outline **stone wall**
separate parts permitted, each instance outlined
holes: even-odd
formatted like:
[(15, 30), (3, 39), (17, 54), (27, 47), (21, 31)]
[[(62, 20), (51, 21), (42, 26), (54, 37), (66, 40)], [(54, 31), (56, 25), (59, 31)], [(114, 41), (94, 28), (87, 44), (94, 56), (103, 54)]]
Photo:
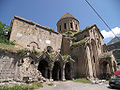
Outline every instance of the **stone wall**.
[(28, 80), (32, 82), (33, 81), (41, 81), (45, 80), (42, 76), (40, 72), (40, 71), (37, 70), (37, 65), (35, 65), (35, 60), (36, 62), (35, 57), (33, 60), (30, 55), (26, 55), (30, 52), (24, 53), (24, 55), (20, 55), (15, 52), (8, 51), (4, 50), (0, 50), (0, 80), (1, 82), (10, 81), (21, 81), (19, 82), (23, 81), (21, 82), (25, 81), (29, 81)]
[(31, 49), (29, 50), (35, 49), (39, 51), (44, 51), (45, 48), (46, 50), (47, 46), (51, 46), (55, 52), (56, 51), (59, 50), (61, 47), (62, 37), (63, 36), (53, 30), (49, 28), (45, 27), (30, 21), (26, 20), (22, 18), (18, 17), (15, 16), (13, 20), (12, 21), (12, 25), (11, 23), (12, 30), (10, 38), (10, 41), (14, 41), (15, 39), (16, 43), (17, 44), (18, 44), (24, 47), (25, 48)]

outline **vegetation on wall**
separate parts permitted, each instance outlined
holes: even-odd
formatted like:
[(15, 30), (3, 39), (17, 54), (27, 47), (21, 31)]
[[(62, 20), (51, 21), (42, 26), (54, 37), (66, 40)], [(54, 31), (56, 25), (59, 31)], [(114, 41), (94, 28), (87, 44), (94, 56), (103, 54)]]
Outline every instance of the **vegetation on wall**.
[(23, 54), (25, 51), (25, 49), (19, 49), (21, 50), (17, 50), (17, 54)]
[(111, 58), (110, 54), (109, 56), (108, 54), (106, 57), (105, 55), (105, 59), (110, 60)]
[(85, 43), (85, 40), (81, 40), (77, 42), (73, 42), (71, 45), (71, 46), (75, 46), (81, 44), (81, 45), (85, 45), (86, 41)]
[(40, 52), (36, 50), (32, 50), (32, 54), (33, 53), (36, 55), (40, 55), (41, 53)]
[(66, 54), (67, 55), (62, 55), (62, 57), (65, 61), (67, 58), (68, 57), (70, 57), (70, 60), (73, 62), (75, 62), (74, 59), (72, 59), (70, 55)]

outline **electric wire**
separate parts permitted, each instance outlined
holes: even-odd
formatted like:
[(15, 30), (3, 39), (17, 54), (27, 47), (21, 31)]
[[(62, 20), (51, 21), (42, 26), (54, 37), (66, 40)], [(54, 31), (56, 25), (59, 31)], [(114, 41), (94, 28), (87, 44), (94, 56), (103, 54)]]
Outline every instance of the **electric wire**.
[(100, 19), (107, 27), (115, 36), (116, 37), (119, 39), (115, 34), (110, 27), (106, 22), (99, 14), (93, 6), (86, 0), (85, 0), (86, 2), (93, 10)]

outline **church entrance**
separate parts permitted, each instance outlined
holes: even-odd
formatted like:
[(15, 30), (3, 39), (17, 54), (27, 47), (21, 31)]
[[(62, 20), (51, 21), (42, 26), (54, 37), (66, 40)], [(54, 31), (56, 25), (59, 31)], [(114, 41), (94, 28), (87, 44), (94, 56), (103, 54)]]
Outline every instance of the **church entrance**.
[(68, 61), (65, 66), (65, 79), (67, 80), (71, 80), (72, 78), (71, 65)]
[(38, 69), (42, 74), (42, 76), (49, 79), (50, 75), (50, 71), (48, 67), (48, 62), (44, 60), (42, 60), (39, 62)]
[(52, 72), (52, 76), (53, 80), (61, 80), (61, 65), (59, 61), (56, 61), (54, 64), (53, 71)]
[(104, 61), (103, 61), (100, 66), (101, 72), (101, 79), (109, 79), (110, 77), (110, 67), (108, 62)]

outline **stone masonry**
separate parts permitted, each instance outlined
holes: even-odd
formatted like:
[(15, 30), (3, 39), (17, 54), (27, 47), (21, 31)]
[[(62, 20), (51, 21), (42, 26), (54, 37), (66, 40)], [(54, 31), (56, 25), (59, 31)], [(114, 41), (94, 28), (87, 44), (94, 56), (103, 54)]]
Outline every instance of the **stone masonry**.
[(79, 22), (75, 17), (68, 13), (65, 13), (60, 19), (57, 24), (57, 28), (58, 32), (54, 31), (55, 30), (40, 25), (28, 20), (22, 18), (15, 15), (11, 23), (11, 29), (12, 29), (10, 37), (10, 41), (15, 41), (17, 46), (18, 45), (19, 45), (25, 49), (25, 51), (21, 53), (13, 52), (4, 50), (0, 50), (0, 72), (1, 70), (0, 77), (0, 81), (11, 80), (13, 80), (23, 82), (38, 81), (55, 80), (70, 80), (75, 78), (79, 78), (83, 77), (92, 80), (96, 78), (102, 79), (106, 79), (110, 78), (111, 74), (117, 69), (116, 66), (117, 64), (114, 57), (112, 53), (107, 50), (107, 46), (104, 44), (103, 39), (104, 38), (96, 25), (93, 25), (84, 29), (85, 30), (79, 30)]

